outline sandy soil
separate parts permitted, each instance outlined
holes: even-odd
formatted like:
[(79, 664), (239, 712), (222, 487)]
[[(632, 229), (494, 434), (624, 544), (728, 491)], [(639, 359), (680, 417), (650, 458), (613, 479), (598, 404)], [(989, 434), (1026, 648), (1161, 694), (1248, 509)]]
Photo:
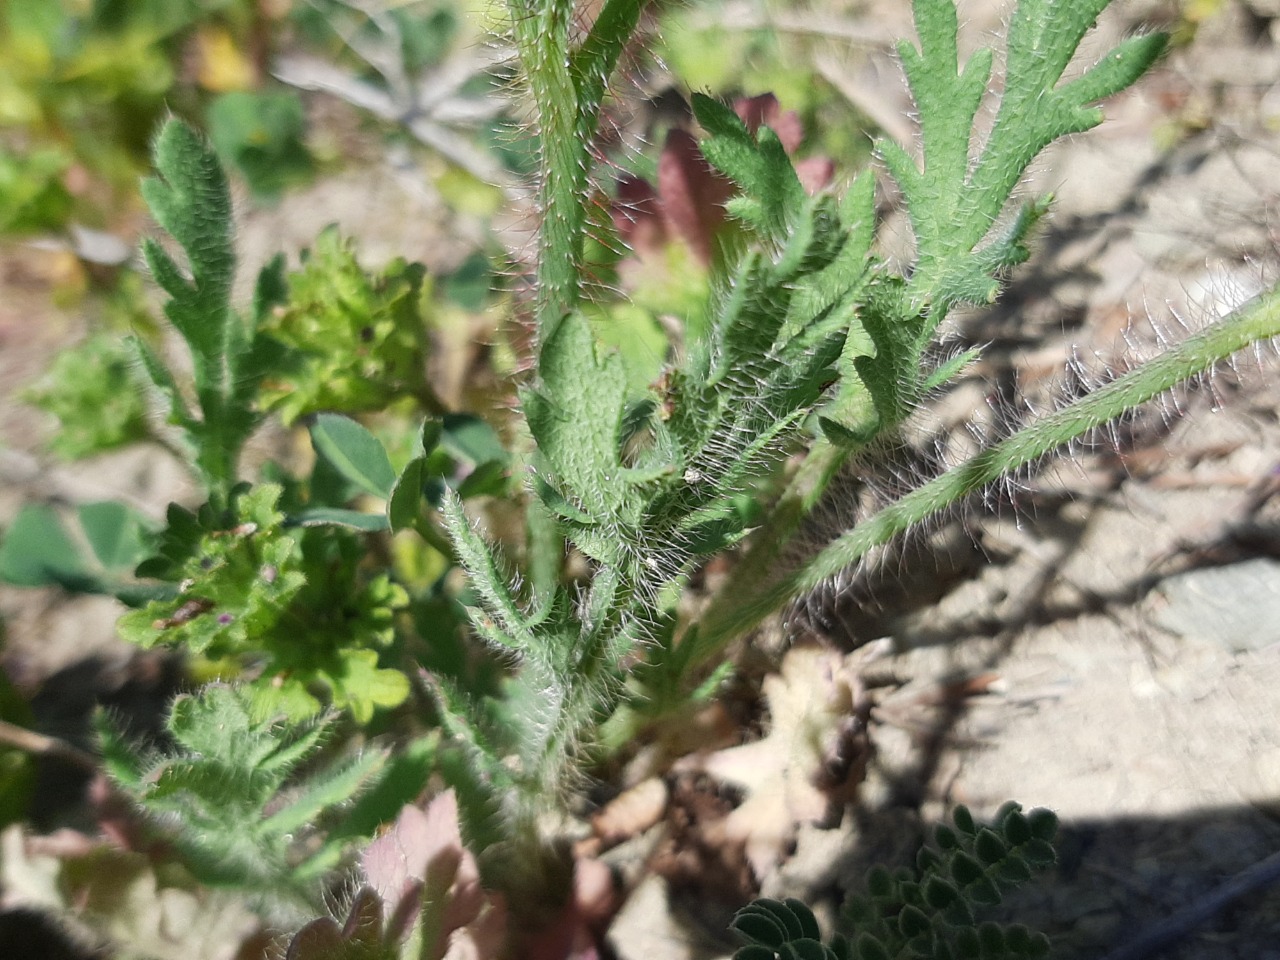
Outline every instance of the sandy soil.
[[(1280, 958), (1280, 887), (1259, 888), (1211, 914), (1191, 932), (1173, 929), (1227, 881), (1280, 850), (1280, 503), (1280, 393), (1270, 348), (1167, 401), (990, 505), (973, 503), (955, 523), (916, 544), (888, 571), (876, 609), (851, 610), (836, 590), (814, 605), (813, 629), (775, 644), (764, 728), (778, 782), (735, 782), (735, 757), (695, 751), (665, 778), (652, 825), (605, 855), (634, 884), (608, 938), (620, 958), (699, 957), (728, 953), (722, 925), (741, 887), (806, 898), (829, 920), (843, 891), (858, 889), (869, 863), (904, 857), (954, 802), (988, 816), (1006, 799), (1055, 808), (1063, 822), (1062, 862), (1008, 911), (1054, 935), (1058, 957), (1102, 957), (1162, 923), (1175, 934), (1168, 948), (1130, 953), (1193, 960)], [(1064, 373), (1074, 360), (1104, 378), (1131, 356), (1220, 315), (1277, 278), (1276, 219), (1280, 205), (1280, 6), (1272, 0), (1223, 0), (1195, 35), (1130, 92), (1107, 104), (1108, 124), (1055, 148), (1036, 170), (1033, 187), (1054, 190), (1059, 200), (1034, 257), (995, 309), (959, 320), (958, 339), (993, 344), (982, 367), (922, 421), (928, 430), (966, 436), (960, 425), (998, 396), (1024, 398), (1006, 417), (1044, 409), (1073, 384)], [(51, 310), (45, 295), (60, 266), (55, 253), (9, 246), (0, 281), (0, 518), (30, 498), (71, 502), (121, 496), (154, 512), (190, 493), (179, 470), (160, 455), (130, 452), (75, 466), (57, 465), (39, 451), (50, 426), (12, 398), (80, 328), (74, 311)], [(155, 688), (163, 668), (113, 640), (111, 602), (0, 588), (8, 645), (3, 665), (25, 690), (48, 689), (67, 670), (106, 700)], [(275, 211), (247, 215), (242, 233), (252, 258), (311, 238), (317, 210), (385, 253), (448, 261), (447, 217), (431, 198), (364, 171), (323, 182)], [(754, 803), (733, 825), (738, 862), (683, 871), (653, 866), (695, 804), (708, 825)], [(816, 722), (844, 730), (860, 753), (819, 798), (777, 784), (812, 780), (821, 757), (802, 758), (788, 732), (803, 728)], [(833, 84), (902, 103), (899, 75), (884, 49), (837, 61), (817, 48)], [(1171, 3), (1121, 0), (1102, 22), (1096, 48), (1145, 22), (1168, 23)], [(974, 0), (962, 8), (975, 37), (998, 27), (1001, 5)], [(40, 717), (49, 732), (84, 741), (83, 720), (49, 709)], [(880, 0), (863, 17), (901, 30), (901, 5)], [(832, 694), (815, 709), (814, 683)]]

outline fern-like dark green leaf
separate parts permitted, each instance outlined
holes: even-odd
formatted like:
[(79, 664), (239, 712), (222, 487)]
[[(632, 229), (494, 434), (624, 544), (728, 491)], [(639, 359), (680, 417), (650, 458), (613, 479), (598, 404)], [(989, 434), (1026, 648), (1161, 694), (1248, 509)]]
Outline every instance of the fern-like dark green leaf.
[(143, 241), (144, 256), (155, 280), (169, 296), (164, 312), (190, 349), (200, 420), (191, 415), (163, 361), (139, 340), (133, 341), (148, 375), (169, 404), (169, 420), (181, 428), (186, 444), (193, 450), (195, 467), (212, 498), (224, 505), (235, 483), (240, 450), (260, 420), (254, 406), (260, 381), (281, 356), (279, 345), (262, 337), (231, 308), (230, 298), (236, 265), (232, 241), (233, 226), (231, 200), (225, 175), (211, 148), (193, 130), (177, 120), (167, 122), (153, 143), (157, 176), (145, 180), (141, 189), (154, 217), (186, 253), (186, 271), (151, 237)]
[(106, 719), (99, 723), (99, 733), (110, 762), (108, 770), (181, 854), (188, 867), (205, 883), (231, 886), (314, 910), (322, 897), (321, 878), (340, 864), (344, 848), (312, 831), (318, 820), (348, 803), (377, 780), (386, 758), (371, 750), (317, 767), (312, 762), (329, 735), (330, 720), (299, 724), (256, 717), (251, 693), (216, 683), (174, 702), (166, 726), (177, 748), (172, 752), (144, 753), (131, 746)]

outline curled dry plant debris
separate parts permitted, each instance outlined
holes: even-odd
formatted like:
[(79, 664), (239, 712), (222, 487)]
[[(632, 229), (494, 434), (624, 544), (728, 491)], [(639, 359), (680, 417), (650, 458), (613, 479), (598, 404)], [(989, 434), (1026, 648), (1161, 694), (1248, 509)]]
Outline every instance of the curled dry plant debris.
[(834, 651), (798, 646), (784, 655), (779, 672), (765, 677), (762, 692), (768, 709), (767, 734), (752, 743), (686, 758), (675, 765), (676, 772), (702, 772), (742, 793), (743, 801), (715, 825), (703, 825), (702, 832), (714, 831), (716, 845), (742, 848), (757, 883), (769, 876), (791, 848), (798, 824), (834, 825), (861, 780), (869, 749), (865, 731), (869, 705), (851, 660)]

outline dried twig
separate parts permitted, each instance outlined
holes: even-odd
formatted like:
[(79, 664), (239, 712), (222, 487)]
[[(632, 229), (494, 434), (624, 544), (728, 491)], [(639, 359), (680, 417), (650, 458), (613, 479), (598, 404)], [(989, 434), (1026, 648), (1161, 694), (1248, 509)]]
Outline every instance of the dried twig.
[(62, 759), (91, 772), (97, 772), (99, 768), (99, 758), (62, 739), (33, 731), (0, 719), (0, 743), (13, 747), (38, 756), (48, 756)]

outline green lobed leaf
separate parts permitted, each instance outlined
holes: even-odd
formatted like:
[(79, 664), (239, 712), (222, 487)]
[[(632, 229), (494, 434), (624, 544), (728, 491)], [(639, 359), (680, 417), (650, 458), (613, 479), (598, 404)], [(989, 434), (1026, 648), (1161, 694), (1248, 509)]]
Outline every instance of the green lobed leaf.
[(729, 203), (730, 212), (749, 223), (769, 239), (785, 237), (794, 212), (807, 206), (807, 197), (793, 166), (775, 132), (765, 125), (753, 136), (743, 121), (728, 107), (704, 95), (694, 94), (692, 100), (693, 113), (709, 136), (700, 143), (703, 154), (710, 163), (736, 183), (743, 195)]
[(1026, 258), (1020, 240), (1037, 215), (1030, 216), (1012, 232), (1014, 238), (983, 245), (1030, 162), (1053, 140), (1088, 129), (1101, 121), (1101, 112), (1087, 105), (1132, 83), (1162, 51), (1166, 40), (1159, 36), (1130, 38), (1077, 81), (1057, 86), (1081, 39), (1109, 0), (1020, 0), (1013, 14), (1007, 41), (1006, 81), (994, 127), (982, 143), (980, 156), (973, 162), (974, 120), (991, 74), (991, 51), (979, 49), (963, 67), (959, 64), (956, 9), (952, 0), (917, 0), (914, 6), (919, 48), (905, 42), (898, 48), (920, 117), (924, 157), (921, 168), (898, 144), (882, 143), (881, 156), (904, 192), (917, 243), (917, 261), (911, 284), (914, 299), (931, 302), (933, 327), (954, 302), (989, 302), (998, 286), (993, 276), (1002, 267)]
[(227, 327), (239, 322), (229, 314), (228, 303), (236, 263), (231, 240), (232, 215), (229, 188), (215, 154), (189, 126), (171, 119), (161, 130), (152, 146), (158, 175), (143, 181), (142, 194), (156, 220), (181, 246), (189, 258), (190, 281), (184, 278), (170, 257), (152, 240), (143, 247), (154, 276), (173, 298), (164, 309), (190, 347), (197, 360), (208, 363), (223, 355), (228, 343)]
[(175, 700), (166, 723), (173, 745), (167, 752), (141, 752), (100, 720), (111, 773), (126, 793), (131, 795), (197, 878), (208, 884), (225, 885), (315, 911), (323, 897), (322, 872), (339, 861), (343, 840), (322, 838), (314, 829), (315, 821), (344, 805), (377, 780), (384, 758), (376, 751), (318, 764), (315, 757), (331, 731), (331, 722), (292, 724), (258, 713), (252, 691), (216, 683)]
[(589, 323), (580, 313), (566, 314), (542, 348), (539, 363), (540, 383), (523, 395), (524, 409), (531, 430), (547, 468), (545, 480), (595, 521), (624, 513), (628, 484), (621, 458), (623, 416), (626, 404), (626, 374), (619, 355), (598, 348)]
[(434, 403), (426, 384), (427, 315), (432, 308), (425, 268), (397, 259), (377, 272), (364, 270), (357, 261), (352, 243), (332, 227), (322, 232), (304, 254), (301, 267), (273, 285), (284, 284), (288, 294), (275, 290), (279, 304), (261, 317), (261, 333), (284, 347), (283, 359), (262, 383), (260, 406), (277, 413), (287, 425), (306, 415), (323, 411), (354, 413), (381, 410), (402, 397)]

